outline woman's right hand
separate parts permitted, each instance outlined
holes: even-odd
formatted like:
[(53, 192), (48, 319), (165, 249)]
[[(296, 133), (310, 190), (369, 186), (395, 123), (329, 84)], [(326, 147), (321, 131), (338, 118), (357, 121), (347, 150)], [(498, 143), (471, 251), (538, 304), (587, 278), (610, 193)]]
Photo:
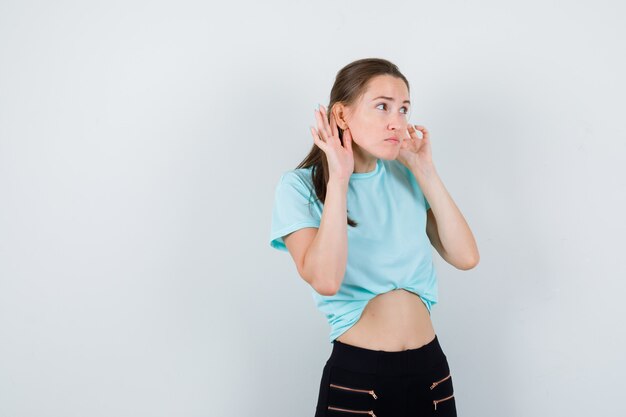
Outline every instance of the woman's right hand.
[(343, 147), (339, 138), (337, 125), (333, 114), (330, 115), (330, 126), (327, 120), (325, 106), (320, 106), (321, 110), (316, 108), (315, 113), (318, 129), (311, 127), (312, 136), (316, 145), (322, 149), (326, 156), (329, 168), (329, 178), (348, 182), (354, 170), (354, 160), (352, 148), (352, 138), (349, 128), (342, 131)]

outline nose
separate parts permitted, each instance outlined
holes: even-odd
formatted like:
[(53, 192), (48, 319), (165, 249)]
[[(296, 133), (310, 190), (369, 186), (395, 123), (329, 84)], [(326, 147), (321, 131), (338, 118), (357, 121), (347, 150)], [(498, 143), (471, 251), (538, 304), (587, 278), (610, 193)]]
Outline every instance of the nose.
[(407, 128), (408, 122), (405, 115), (400, 114), (397, 115), (392, 115), (388, 125), (388, 129), (393, 131), (400, 137), (405, 137), (405, 131)]

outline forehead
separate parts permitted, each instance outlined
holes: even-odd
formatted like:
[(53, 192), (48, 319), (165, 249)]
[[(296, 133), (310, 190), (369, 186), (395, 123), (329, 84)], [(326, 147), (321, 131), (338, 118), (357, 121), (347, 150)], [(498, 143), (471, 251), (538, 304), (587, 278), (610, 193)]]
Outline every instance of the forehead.
[(400, 78), (388, 75), (381, 75), (372, 78), (368, 83), (366, 90), (363, 96), (364, 100), (368, 101), (380, 96), (384, 96), (393, 98), (397, 101), (401, 102), (405, 100), (409, 100), (409, 93), (405, 82)]

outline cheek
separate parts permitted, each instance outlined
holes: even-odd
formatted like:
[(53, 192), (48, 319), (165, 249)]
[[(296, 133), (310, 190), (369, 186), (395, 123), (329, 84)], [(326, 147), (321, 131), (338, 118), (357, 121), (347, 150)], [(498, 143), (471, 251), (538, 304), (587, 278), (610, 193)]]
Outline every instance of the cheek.
[(356, 138), (355, 142), (357, 142), (361, 145), (367, 146), (375, 143), (380, 135), (377, 135), (375, 130), (371, 126), (365, 125), (360, 125), (357, 131), (352, 131)]
[(353, 137), (358, 144), (365, 145), (372, 143), (376, 143), (384, 134), (384, 127), (381, 132), (381, 125), (379, 120), (377, 120), (375, 115), (371, 115), (370, 118), (364, 115), (353, 120), (350, 127)]
[(362, 121), (359, 126), (360, 132), (367, 137), (375, 137), (380, 134), (381, 130), (384, 130), (384, 127), (379, 120), (374, 117)]

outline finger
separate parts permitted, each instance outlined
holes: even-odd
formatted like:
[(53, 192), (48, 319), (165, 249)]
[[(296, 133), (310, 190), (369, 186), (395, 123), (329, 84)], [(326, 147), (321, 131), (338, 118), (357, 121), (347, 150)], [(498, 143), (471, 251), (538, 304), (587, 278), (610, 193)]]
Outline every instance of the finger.
[(410, 125), (408, 125), (404, 132), (406, 133), (405, 138), (404, 136), (404, 141), (412, 139), (411, 138), (411, 134)]
[(331, 133), (333, 137), (338, 137), (338, 130), (335, 118), (333, 113), (331, 111), (330, 118), (330, 123)]
[[(417, 125), (412, 125), (414, 134), (416, 138), (423, 139), (425, 135), (426, 133), (427, 135), (427, 130), (423, 126)], [(422, 136), (417, 135), (417, 130), (420, 130), (422, 134)]]
[(317, 123), (317, 129), (316, 129), (319, 136), (325, 143), (326, 141), (326, 132), (324, 129), (324, 116), (322, 115), (322, 111), (318, 108), (316, 109), (315, 110), (315, 120)]
[(323, 117), (322, 116), (323, 124), (323, 128), (327, 136), (331, 138), (332, 134), (331, 128), (328, 121), (328, 118), (326, 110), (324, 106), (320, 106), (320, 111)]
[(327, 135), (323, 127), (323, 123), (321, 111), (319, 109), (315, 109), (315, 115), (317, 124), (317, 128), (318, 136), (319, 137), (325, 142), (327, 142)]
[(321, 140), (315, 128), (311, 127), (310, 126), (310, 130), (312, 134), (314, 141), (315, 144), (319, 147), (325, 152), (326, 150), (326, 143)]
[(418, 138), (418, 136), (415, 130), (415, 128), (414, 130), (410, 124), (407, 129), (409, 136), (406, 140), (407, 144), (407, 147), (413, 146)]
[(351, 133), (349, 129), (347, 129), (343, 131), (343, 136), (342, 138), (344, 143), (344, 147), (349, 151), (352, 152), (352, 138)]

